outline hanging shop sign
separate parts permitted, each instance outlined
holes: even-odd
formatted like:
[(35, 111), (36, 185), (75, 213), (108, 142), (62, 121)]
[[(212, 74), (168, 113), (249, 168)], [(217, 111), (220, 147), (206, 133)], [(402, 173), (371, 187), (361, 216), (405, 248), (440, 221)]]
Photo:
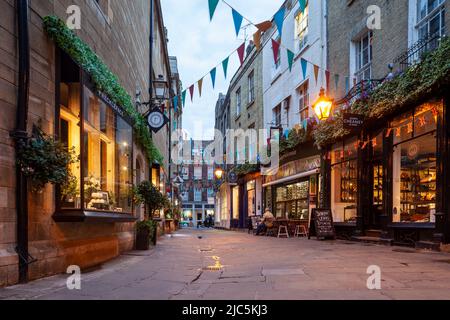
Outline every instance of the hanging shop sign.
[(238, 181), (238, 175), (234, 172), (230, 172), (228, 175), (228, 182), (231, 184), (236, 184)]
[(346, 113), (343, 116), (344, 129), (349, 130), (361, 130), (364, 124), (364, 116), (358, 114), (354, 114)]
[(317, 239), (336, 239), (336, 233), (335, 229), (332, 215), (332, 211), (328, 209), (313, 209), (310, 223), (309, 240), (313, 236), (317, 237)]
[(169, 120), (165, 114), (161, 112), (160, 108), (155, 108), (149, 113), (148, 118), (148, 123), (152, 131), (155, 133), (159, 132), (169, 121)]

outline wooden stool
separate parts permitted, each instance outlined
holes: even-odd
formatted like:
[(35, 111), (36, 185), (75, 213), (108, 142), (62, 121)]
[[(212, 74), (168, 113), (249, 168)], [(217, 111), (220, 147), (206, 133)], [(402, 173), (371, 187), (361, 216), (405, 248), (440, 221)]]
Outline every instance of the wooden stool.
[(297, 225), (296, 228), (295, 232), (294, 237), (308, 237), (308, 232), (305, 226), (303, 225)]
[(283, 236), (288, 237), (286, 238), (290, 238), (288, 230), (288, 227), (284, 225), (280, 225), (278, 232), (278, 238), (279, 238)]

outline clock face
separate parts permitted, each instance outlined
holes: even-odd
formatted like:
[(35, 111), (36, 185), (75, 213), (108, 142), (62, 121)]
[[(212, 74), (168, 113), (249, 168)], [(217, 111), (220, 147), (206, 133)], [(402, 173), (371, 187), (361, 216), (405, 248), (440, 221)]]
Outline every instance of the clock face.
[(148, 117), (148, 123), (151, 129), (156, 133), (168, 123), (168, 120), (166, 116), (158, 109), (153, 109), (155, 110), (151, 111)]

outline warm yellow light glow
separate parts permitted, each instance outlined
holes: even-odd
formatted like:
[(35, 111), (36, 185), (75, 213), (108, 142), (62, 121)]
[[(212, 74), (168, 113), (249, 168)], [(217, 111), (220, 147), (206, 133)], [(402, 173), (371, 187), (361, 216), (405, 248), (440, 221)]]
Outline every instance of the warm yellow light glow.
[(123, 142), (123, 146), (126, 147), (128, 147), (128, 143), (127, 142)]
[(322, 88), (320, 92), (319, 98), (313, 107), (316, 114), (319, 120), (322, 121), (326, 120), (330, 117), (332, 109), (333, 103), (334, 102), (325, 95), (325, 90)]
[(217, 170), (216, 168), (215, 175), (218, 180), (221, 180), (223, 177), (224, 172), (223, 169), (219, 168)]

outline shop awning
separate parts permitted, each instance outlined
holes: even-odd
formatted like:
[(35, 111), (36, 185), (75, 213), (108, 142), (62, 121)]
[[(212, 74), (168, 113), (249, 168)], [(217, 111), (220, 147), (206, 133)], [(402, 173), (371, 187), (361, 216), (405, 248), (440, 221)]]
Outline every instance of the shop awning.
[(263, 183), (263, 187), (268, 187), (274, 185), (282, 184), (288, 182), (306, 177), (318, 174), (320, 171), (319, 169), (315, 169), (307, 172), (305, 172), (288, 177), (274, 181), (264, 184)]

